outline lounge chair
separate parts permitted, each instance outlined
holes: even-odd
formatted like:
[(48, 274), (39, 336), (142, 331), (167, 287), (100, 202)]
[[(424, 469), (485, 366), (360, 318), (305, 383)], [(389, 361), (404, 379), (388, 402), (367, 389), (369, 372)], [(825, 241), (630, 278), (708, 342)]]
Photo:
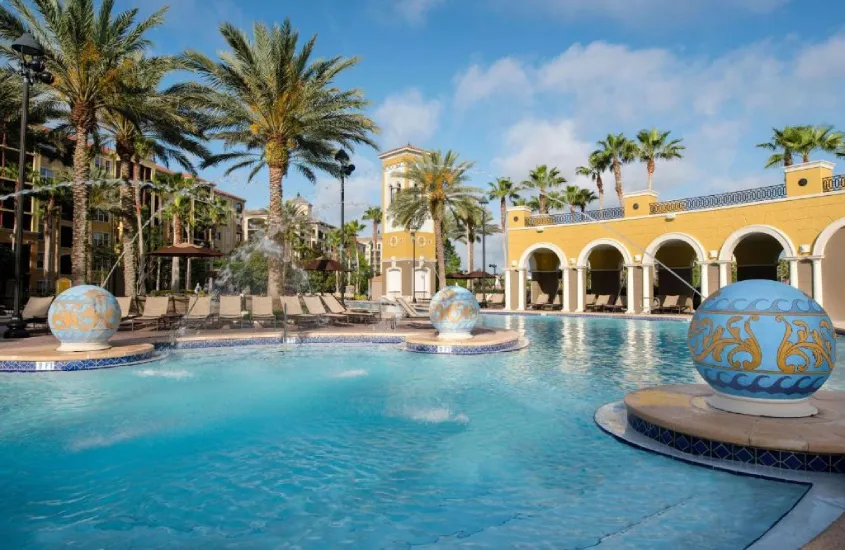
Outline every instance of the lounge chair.
[(504, 294), (493, 294), (490, 298), (488, 304), (488, 308), (504, 308)]
[(412, 307), (412, 306), (405, 298), (396, 296), (395, 300), (400, 306), (403, 310), (406, 318), (417, 319), (429, 319), (429, 314), (425, 312), (421, 312)]
[(139, 314), (133, 311), (135, 304), (132, 297), (122, 296), (120, 297), (116, 297), (121, 313), (121, 320), (119, 328), (123, 328), (127, 327), (134, 331), (135, 320)]
[(555, 298), (551, 304), (547, 304), (542, 308), (545, 309), (551, 310), (558, 309), (562, 309), (561, 300), (561, 294), (557, 293), (559, 294), (555, 294)]
[(548, 305), (549, 305), (549, 298), (548, 294), (543, 293), (538, 296), (537, 300), (532, 303), (530, 307), (533, 309), (541, 309)]
[(616, 296), (611, 298), (608, 303), (604, 306), (603, 311), (612, 312), (621, 312), (627, 310), (627, 298), (622, 296)]
[(273, 309), (273, 298), (265, 296), (252, 296), (252, 320), (261, 322), (268, 321), (272, 322), (274, 328), (276, 325), (277, 319)]
[(674, 312), (678, 311), (679, 306), (678, 302), (679, 302), (680, 295), (666, 295), (663, 300), (658, 307), (652, 311), (656, 313)]
[(199, 296), (192, 296), (189, 301), (186, 314), (183, 318), (188, 326), (197, 325), (202, 326), (212, 321), (213, 317), (211, 309), (211, 298), (207, 296), (203, 297)]
[(602, 311), (604, 307), (610, 303), (610, 295), (598, 295), (593, 303), (586, 306), (587, 311)]
[(241, 296), (221, 296), (219, 307), (218, 322), (228, 321), (234, 324), (240, 323), (242, 327), (244, 319), (242, 312)]
[(143, 313), (139, 316), (133, 319), (133, 330), (134, 328), (134, 323), (139, 323), (143, 326), (155, 324), (157, 329), (166, 328), (172, 320), (176, 319), (179, 316), (170, 313), (171, 297), (167, 296), (160, 296), (154, 297), (150, 296), (145, 299)]
[(682, 301), (679, 307), (679, 313), (687, 313), (692, 314), (694, 310), (693, 305), (693, 300), (692, 296), (686, 296)]
[(597, 298), (597, 295), (593, 294), (587, 294), (586, 293), (584, 305), (585, 303), (585, 307), (588, 311), (595, 303)]
[(280, 301), (286, 318), (298, 326), (312, 326), (318, 324), (320, 320), (318, 316), (304, 313), (298, 296), (281, 296)]
[(309, 314), (318, 316), (319, 318), (336, 324), (342, 322), (347, 322), (348, 320), (346, 316), (342, 314), (329, 313), (325, 308), (319, 296), (303, 296), (302, 300), (305, 306), (305, 309)]
[(349, 322), (375, 323), (378, 322), (379, 318), (378, 314), (370, 311), (356, 310), (351, 310), (344, 307), (337, 299), (332, 296), (324, 296), (321, 298), (331, 313), (337, 315), (342, 315), (346, 316)]
[(47, 297), (30, 297), (24, 307), (21, 313), (21, 318), (23, 322), (34, 327), (43, 328), (48, 330), (47, 320), (49, 309), (55, 297), (49, 296)]

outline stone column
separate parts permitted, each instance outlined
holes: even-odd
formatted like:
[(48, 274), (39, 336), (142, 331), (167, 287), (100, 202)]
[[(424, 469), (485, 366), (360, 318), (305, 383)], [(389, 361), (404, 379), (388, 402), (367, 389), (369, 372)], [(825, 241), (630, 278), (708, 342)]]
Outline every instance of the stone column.
[(636, 287), (636, 275), (635, 270), (639, 267), (634, 264), (628, 264), (624, 266), (627, 268), (627, 292), (628, 294), (626, 302), (627, 302), (626, 313), (632, 314), (636, 312), (636, 296), (637, 292)]
[(822, 257), (811, 257), (812, 265), (813, 297), (823, 308), (823, 288), (822, 283), (823, 279), (822, 274)]
[(642, 313), (646, 314), (650, 313), (650, 309), (652, 304), (652, 292), (653, 290), (652, 275), (653, 264), (642, 264)]
[(526, 311), (526, 275), (527, 277), (526, 269), (522, 268), (517, 270), (518, 274), (518, 311)]
[(699, 268), (700, 266), (700, 276), (701, 286), (700, 291), (703, 298), (706, 299), (709, 295), (709, 264), (706, 262), (701, 262)]
[(586, 277), (586, 266), (577, 266), (577, 307), (576, 312), (584, 312), (585, 308), (585, 287), (586, 283), (585, 279)]
[(787, 258), (789, 265), (789, 272), (790, 284), (793, 288), (800, 289), (799, 283), (798, 270), (798, 258)]
[(718, 265), (719, 265), (719, 287), (723, 288), (729, 284), (730, 284), (730, 267), (732, 262), (724, 261), (720, 261)]
[(562, 292), (562, 312), (570, 312), (570, 273), (568, 268), (564, 267), (561, 270)]
[(512, 310), (511, 285), (512, 270), (508, 269), (505, 269), (504, 284), (504, 310)]

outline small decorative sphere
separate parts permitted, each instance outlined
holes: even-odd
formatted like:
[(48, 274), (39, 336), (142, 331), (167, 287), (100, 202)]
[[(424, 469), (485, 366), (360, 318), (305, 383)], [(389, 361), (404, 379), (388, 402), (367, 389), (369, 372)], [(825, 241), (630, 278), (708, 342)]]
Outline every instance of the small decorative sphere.
[(471, 332), (478, 322), (479, 314), (479, 304), (471, 292), (465, 288), (458, 286), (449, 286), (440, 290), (432, 299), (430, 305), (430, 320), (438, 332), (438, 337), (442, 339), (466, 339), (471, 338)]
[(707, 402), (717, 408), (745, 414), (789, 417), (808, 416), (818, 412), (806, 400), (826, 382), (834, 367), (836, 340), (834, 328), (829, 316), (815, 300), (789, 285), (767, 280), (749, 280), (732, 284), (719, 290), (704, 301), (694, 314), (688, 331), (688, 346), (697, 370), (716, 393)]
[(49, 308), (48, 321), (51, 331), (61, 343), (57, 351), (91, 351), (111, 348), (108, 341), (116, 332), (121, 320), (121, 312), (118, 302), (112, 294), (99, 286), (81, 285), (69, 288), (55, 299)]

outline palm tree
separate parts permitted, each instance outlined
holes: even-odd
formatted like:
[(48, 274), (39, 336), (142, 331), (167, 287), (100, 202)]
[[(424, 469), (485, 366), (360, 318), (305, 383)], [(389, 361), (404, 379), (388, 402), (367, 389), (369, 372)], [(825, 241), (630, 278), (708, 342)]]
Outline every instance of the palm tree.
[(138, 155), (139, 144), (148, 156), (168, 167), (173, 160), (190, 173), (196, 173), (193, 164), (185, 152), (205, 159), (211, 154), (197, 138), (202, 135), (197, 123), (199, 114), (188, 108), (188, 102), (171, 88), (162, 92), (157, 91), (162, 79), (180, 66), (171, 58), (163, 57), (144, 58), (136, 55), (127, 60), (132, 66), (123, 73), (124, 85), (145, 92), (139, 96), (129, 96), (126, 104), (108, 107), (99, 111), (99, 133), (113, 143), (118, 160), (118, 172), (121, 183), (120, 190), (124, 227), (122, 233), (125, 288), (132, 298), (137, 294), (135, 245), (137, 224), (140, 205), (140, 188), (131, 182), (133, 161)]
[(373, 206), (366, 209), (363, 215), (363, 220), (372, 222), (372, 227), (373, 231), (372, 236), (370, 264), (373, 269), (374, 273), (380, 273), (380, 266), (376, 267), (376, 247), (378, 239), (378, 229), (383, 220), (383, 210), (377, 206)]
[(450, 238), (466, 244), (467, 248), (467, 270), (471, 273), (474, 269), (474, 245), (482, 241), (482, 236), (499, 233), (499, 227), (491, 223), (492, 215), (484, 206), (475, 202), (458, 209), (453, 217), (454, 223), (447, 224), (451, 233)]
[(635, 143), (628, 139), (621, 133), (617, 134), (609, 134), (605, 139), (598, 142), (600, 149), (594, 152), (593, 155), (604, 155), (609, 159), (614, 176), (615, 182), (615, 188), (618, 198), (620, 206), (624, 205), (622, 175), (622, 165), (632, 162), (637, 156), (638, 149)]
[(576, 174), (590, 178), (596, 185), (598, 192), (599, 210), (603, 209), (603, 198), (604, 192), (602, 174), (610, 168), (612, 163), (611, 157), (601, 152), (597, 151), (589, 155), (587, 166), (580, 166), (576, 168)]
[(39, 203), (39, 212), (42, 222), (44, 238), (44, 269), (45, 279), (53, 284), (56, 272), (55, 258), (57, 241), (56, 234), (56, 229), (61, 213), (61, 204), (69, 201), (69, 190), (65, 187), (55, 187), (55, 181), (47, 178), (37, 178), (33, 182), (34, 186), (38, 191), (35, 196)]
[(578, 194), (574, 203), (576, 205), (580, 208), (581, 212), (584, 213), (588, 204), (600, 198), (591, 190), (582, 188), (583, 189), (579, 189)]
[[(272, 239), (282, 228), (283, 180), (292, 166), (312, 182), (316, 180), (315, 169), (337, 175), (339, 169), (333, 158), (338, 146), (351, 149), (357, 143), (377, 147), (369, 135), (378, 128), (362, 111), (368, 104), (360, 90), (342, 90), (334, 81), (340, 74), (357, 64), (357, 58), (334, 58), (311, 60), (316, 38), (312, 37), (297, 52), (298, 34), (287, 19), (283, 25), (270, 28), (258, 22), (253, 26), (254, 40), (229, 23), (222, 24), (220, 30), (231, 51), (221, 55), (219, 63), (198, 52), (189, 50), (184, 56), (185, 64), (204, 78), (208, 85), (188, 84), (182, 86), (216, 116), (219, 130), (213, 137), (223, 140), (225, 148), (242, 147), (241, 151), (231, 151), (217, 156), (208, 164), (236, 161), (225, 173), (251, 167), (250, 180), (265, 166), (269, 169), (269, 203), (268, 232)], [(279, 295), (282, 272), (281, 262), (271, 260), (268, 277), (268, 293), (274, 297)]]
[(550, 168), (546, 165), (540, 165), (529, 173), (529, 178), (521, 183), (523, 188), (538, 190), (539, 204), (539, 214), (548, 214), (548, 208), (546, 198), (547, 193), (567, 182), (566, 178), (562, 176), (557, 168), (553, 167)]
[[(522, 189), (509, 178), (505, 177), (498, 177), (495, 182), (488, 182), (488, 198), (491, 200), (499, 200), (501, 231), (504, 236), (506, 234), (507, 220), (507, 201), (509, 200), (513, 203), (520, 198), (518, 192)], [(508, 258), (507, 237), (502, 238), (502, 249), (504, 266), (508, 265)]]
[(802, 163), (810, 162), (810, 154), (816, 151), (839, 154), (845, 146), (845, 134), (835, 130), (829, 126), (804, 126), (799, 128), (799, 141), (796, 145), (795, 152), (802, 155)]
[(755, 147), (776, 151), (769, 158), (766, 164), (766, 168), (781, 166), (787, 167), (793, 165), (793, 154), (795, 154), (802, 141), (802, 127), (792, 127), (788, 126), (781, 129), (773, 128), (771, 141), (764, 143), (760, 143)]
[(569, 205), (571, 215), (576, 213), (576, 207), (579, 203), (581, 198), (581, 193), (582, 189), (580, 187), (573, 185), (568, 185), (565, 190), (562, 198), (564, 199), (565, 203)]
[[(191, 214), (191, 200), (189, 193), (196, 186), (193, 180), (185, 178), (180, 174), (156, 174), (156, 184), (162, 193), (170, 197), (170, 201), (164, 209), (164, 215), (172, 221), (172, 244), (177, 245), (183, 243), (183, 234), (185, 230), (185, 222)], [(180, 269), (178, 257), (172, 257), (171, 292), (177, 292), (180, 285)]]
[(412, 186), (397, 193), (387, 213), (400, 225), (407, 227), (421, 227), (427, 218), (433, 219), (439, 287), (444, 288), (446, 284), (445, 255), (443, 225), (446, 215), (466, 207), (476, 200), (478, 190), (465, 185), (468, 171), (473, 167), (473, 162), (459, 160), (459, 155), (450, 150), (444, 154), (438, 150), (426, 152), (408, 167), (407, 176)]
[[(524, 206), (529, 208), (533, 212), (539, 212), (540, 206), (539, 197), (533, 196), (527, 199), (525, 198), (520, 198), (512, 202), (514, 206)], [(552, 197), (557, 205), (557, 200), (558, 194), (554, 193)]]
[(681, 144), (682, 139), (668, 139), (670, 131), (662, 132), (655, 128), (648, 130), (643, 129), (637, 134), (638, 146), (638, 156), (640, 161), (646, 164), (648, 176), (648, 190), (652, 190), (652, 183), (656, 160), (670, 160), (682, 158), (685, 146)]
[(136, 21), (138, 10), (133, 9), (113, 14), (114, 0), (103, 0), (96, 11), (93, 0), (67, 0), (60, 2), (53, 0), (8, 0), (14, 12), (0, 4), (0, 37), (10, 40), (17, 38), (24, 30), (31, 32), (44, 48), (46, 67), (55, 77), (53, 92), (66, 109), (65, 116), (75, 135), (73, 193), (74, 202), (72, 272), (73, 284), (80, 284), (86, 281), (88, 271), (86, 250), (89, 240), (86, 216), (88, 212), (90, 163), (89, 138), (97, 126), (97, 118), (101, 110), (122, 103), (136, 91), (123, 86), (121, 75), (128, 68), (125, 62), (129, 57), (143, 52), (152, 46), (145, 34), (162, 23), (166, 8), (155, 12), (145, 20)]
[[(0, 69), (0, 167), (6, 166), (7, 143), (17, 143), (19, 136), (19, 132), (22, 97), (22, 84), (21, 77), (11, 70)], [(50, 141), (51, 135), (41, 127), (44, 123), (62, 114), (47, 86), (36, 83), (30, 87), (29, 98), (27, 143), (30, 149), (34, 149), (33, 145), (45, 141)]]

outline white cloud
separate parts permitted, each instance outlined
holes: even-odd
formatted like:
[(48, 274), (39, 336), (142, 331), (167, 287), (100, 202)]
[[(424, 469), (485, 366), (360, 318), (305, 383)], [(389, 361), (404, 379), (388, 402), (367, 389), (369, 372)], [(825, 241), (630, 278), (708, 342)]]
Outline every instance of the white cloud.
[(424, 142), (433, 135), (438, 126), (441, 112), (441, 101), (434, 99), (425, 99), (419, 90), (413, 88), (399, 94), (389, 96), (375, 109), (374, 118), (384, 131), (381, 140), (382, 149), (387, 149), (411, 142)]
[(459, 108), (463, 108), (472, 103), (500, 93), (529, 97), (531, 93), (531, 87), (528, 76), (520, 62), (509, 57), (498, 60), (487, 68), (476, 65), (471, 66), (465, 73), (456, 77), (455, 105)]
[(420, 24), (424, 22), (430, 11), (445, 3), (445, 0), (391, 0), (392, 4), (392, 11), (398, 16), (411, 24)]
[[(345, 221), (360, 220), (363, 213), (369, 206), (380, 205), (381, 176), (379, 167), (365, 156), (358, 154), (354, 154), (351, 161), (357, 168), (352, 176), (345, 182), (344, 213)], [(339, 227), (340, 219), (340, 184), (338, 180), (329, 176), (323, 175), (318, 177), (313, 193), (304, 193), (305, 198), (313, 204), (313, 217)], [(361, 235), (366, 236), (371, 234), (371, 227), (365, 222), (368, 227)]]

